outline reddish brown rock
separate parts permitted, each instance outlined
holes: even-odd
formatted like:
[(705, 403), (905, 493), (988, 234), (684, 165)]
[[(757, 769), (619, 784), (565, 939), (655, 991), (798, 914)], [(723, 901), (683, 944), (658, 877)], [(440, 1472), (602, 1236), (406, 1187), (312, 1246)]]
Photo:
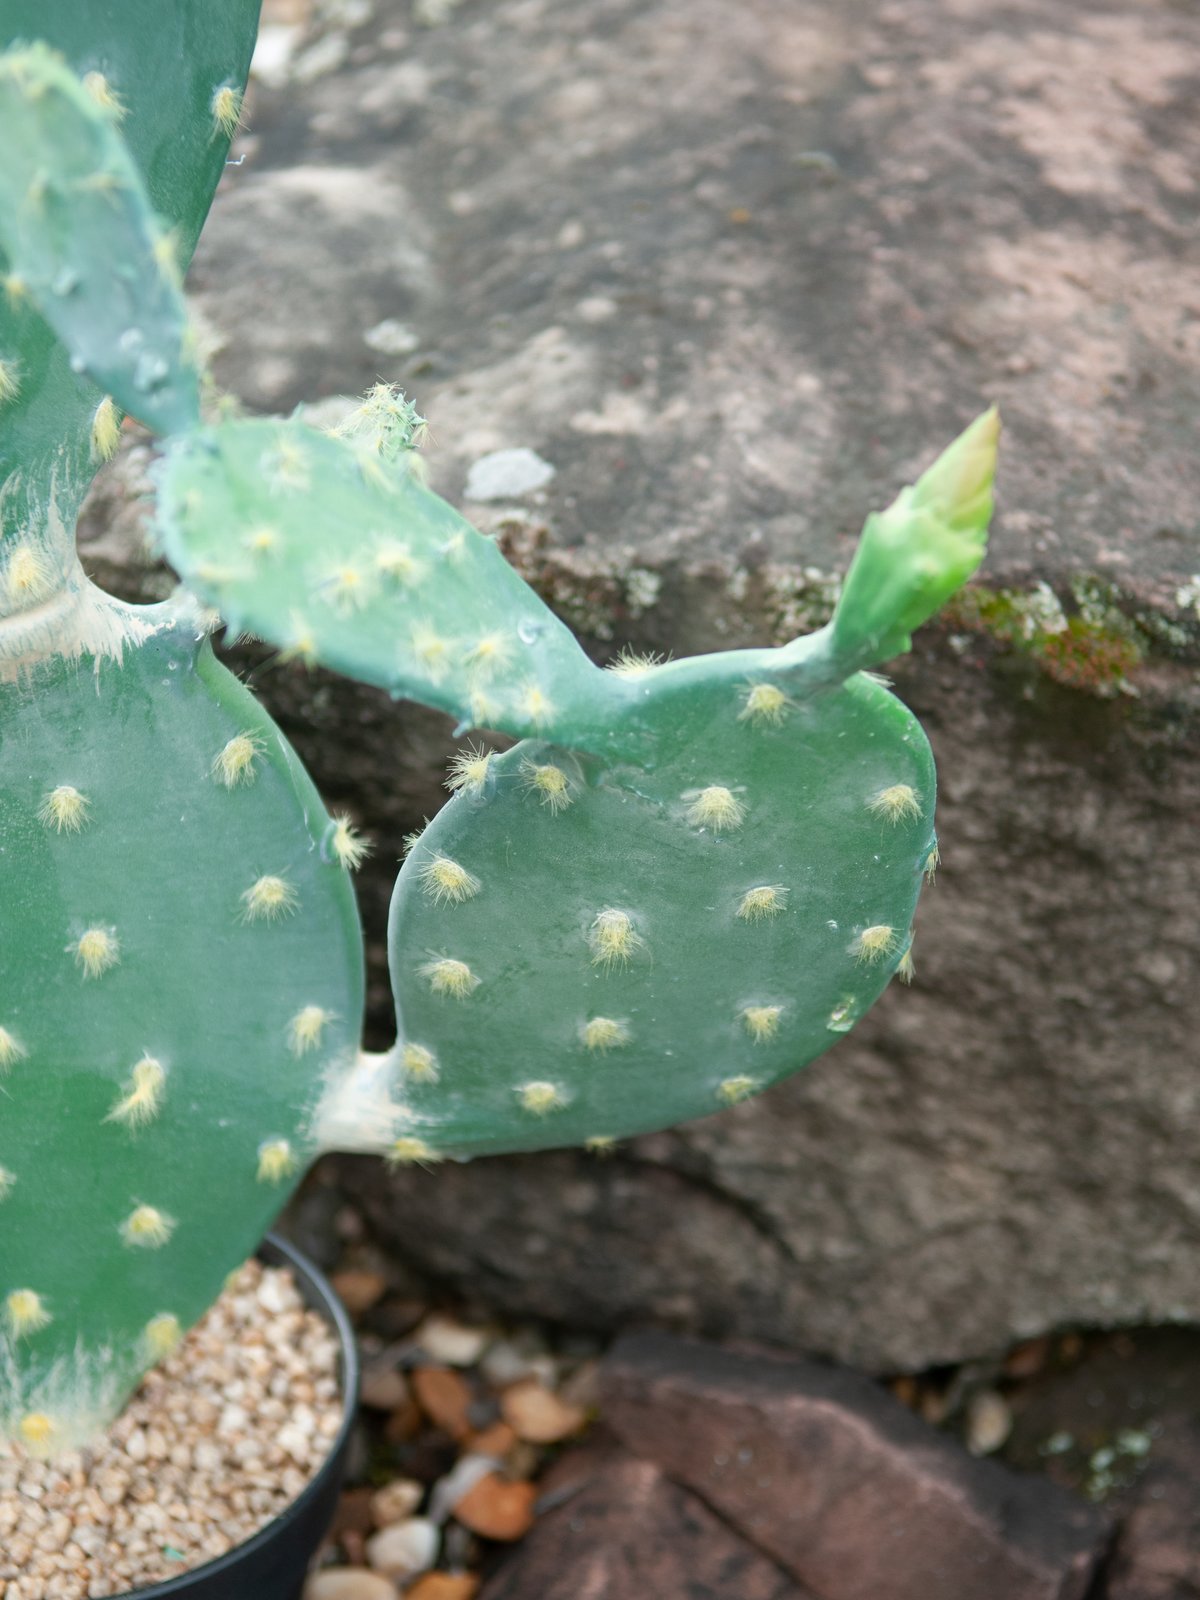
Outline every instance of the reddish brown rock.
[(620, 1450), (587, 1448), (565, 1457), (549, 1479), (545, 1498), (553, 1504), (532, 1533), (483, 1589), (479, 1600), (684, 1600), (814, 1600), (777, 1566), (736, 1535), (695, 1497), (668, 1481), (651, 1463), (634, 1459)]
[(882, 1388), (853, 1372), (792, 1358), (734, 1353), (709, 1345), (649, 1333), (621, 1340), (602, 1368), (602, 1416), (630, 1448), (694, 1491), (823, 1600), (1079, 1600), (1086, 1592), (1109, 1529), (1104, 1515), (1045, 1480), (1024, 1477), (972, 1456), (914, 1415)]
[(1191, 1420), (1177, 1419), (1168, 1424), (1154, 1444), (1145, 1470), (1138, 1483), (1132, 1508), (1123, 1522), (1102, 1600), (1186, 1600), (1200, 1594), (1200, 1426)]

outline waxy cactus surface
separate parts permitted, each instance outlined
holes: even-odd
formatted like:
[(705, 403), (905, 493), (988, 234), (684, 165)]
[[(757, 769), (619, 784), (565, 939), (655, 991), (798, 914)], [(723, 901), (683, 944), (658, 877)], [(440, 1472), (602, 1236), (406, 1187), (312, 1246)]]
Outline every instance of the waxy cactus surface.
[[(895, 974), (911, 975), (911, 923), (922, 879), (936, 865), (934, 768), (921, 728), (869, 669), (895, 652), (982, 559), (999, 422), (989, 411), (867, 528), (830, 626), (789, 645), (600, 671), (494, 548), (424, 486), (414, 451), (421, 419), (385, 384), (332, 436), (298, 418), (196, 423), (197, 381), (161, 212), (189, 249), (237, 118), (254, 8), (191, 1), (172, 25), (198, 47), (179, 84), (122, 76), (101, 39), (67, 50), (83, 85), (38, 44), (0, 58), (0, 124), (21, 128), (29, 146), (0, 188), (0, 231), (10, 283), (0, 397), (0, 904), (0, 1431), (42, 1454), (85, 1441), (112, 1417), (139, 1376), (202, 1313), (316, 1154), (341, 1147), (415, 1164), (577, 1142), (596, 1148), (743, 1100), (805, 1064), (849, 1030)], [(318, 661), (451, 713), (464, 736), (447, 780), (454, 796), (406, 852), (388, 929), (399, 1037), (386, 1054), (361, 1053), (362, 947), (347, 876), (366, 848), (347, 821), (329, 816), (276, 728), (211, 654), (198, 604), (186, 594), (157, 608), (122, 605), (87, 584), (68, 531), (91, 467), (111, 449), (122, 407), (169, 434), (160, 475), (159, 541), (195, 596), (303, 663)], [(188, 132), (165, 165), (166, 93), (189, 108)], [(112, 216), (96, 211), (93, 172), (121, 175)], [(215, 61), (203, 15), (219, 14), (238, 49)], [(21, 210), (74, 184), (80, 205)], [(172, 213), (155, 186), (175, 176), (186, 202)], [(515, 748), (492, 751), (489, 732), (518, 736)]]

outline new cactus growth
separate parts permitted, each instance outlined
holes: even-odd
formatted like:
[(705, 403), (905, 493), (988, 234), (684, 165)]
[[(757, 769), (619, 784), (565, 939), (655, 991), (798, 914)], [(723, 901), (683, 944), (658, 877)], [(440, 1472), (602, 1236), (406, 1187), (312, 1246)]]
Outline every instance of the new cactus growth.
[[(577, 1143), (595, 1148), (744, 1100), (809, 1062), (854, 1025), (897, 972), (906, 975), (918, 888), (936, 861), (933, 760), (915, 718), (865, 669), (891, 656), (982, 559), (999, 421), (988, 411), (865, 532), (832, 623), (790, 645), (601, 671), (488, 542), (422, 483), (416, 412), (386, 385), (335, 435), (295, 418), (200, 422), (200, 386), (178, 283), (236, 121), (257, 6), (230, 0), (176, 6), (175, 57), (146, 65), (90, 11), (73, 7), (58, 48), (19, 44), (0, 57), (0, 130), (21, 155), (0, 173), (0, 241), (8, 299), (0, 320), (0, 805), (0, 1432), (43, 1454), (82, 1442), (109, 1422), (138, 1378), (203, 1311), (319, 1153), (367, 1149), (404, 1164)], [(450, 712), (460, 727), (519, 736), (503, 754), (469, 741), (452, 762), (449, 802), (410, 847), (395, 889), (388, 939), (398, 1041), (385, 1055), (361, 1053), (362, 952), (349, 875), (366, 848), (345, 820), (329, 816), (277, 728), (214, 657), (195, 597), (282, 649)], [(133, 608), (96, 591), (81, 574), (69, 531), (86, 482), (127, 409), (166, 435), (158, 511), (161, 545), (188, 587), (161, 606)], [(130, 37), (160, 29), (157, 0), (125, 0)], [(183, 103), (191, 120), (164, 170), (161, 139)]]

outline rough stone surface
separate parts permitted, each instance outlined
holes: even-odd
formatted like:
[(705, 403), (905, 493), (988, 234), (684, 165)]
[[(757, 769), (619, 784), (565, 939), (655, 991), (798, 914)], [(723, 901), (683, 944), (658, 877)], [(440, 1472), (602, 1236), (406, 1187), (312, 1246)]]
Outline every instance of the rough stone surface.
[(481, 1591), (482, 1600), (693, 1600), (814, 1600), (777, 1566), (736, 1535), (696, 1498), (665, 1479), (656, 1467), (609, 1446), (574, 1451), (557, 1466), (543, 1496), (549, 1508), (526, 1539)]
[(1193, 1418), (1173, 1418), (1154, 1442), (1149, 1464), (1138, 1482), (1123, 1523), (1100, 1600), (1189, 1600), (1200, 1592), (1200, 1426)]
[(602, 1365), (602, 1415), (628, 1447), (695, 1492), (823, 1600), (974, 1600), (1083, 1600), (1109, 1532), (1105, 1515), (1043, 1479), (1025, 1478), (971, 1455), (916, 1417), (880, 1387), (852, 1372), (793, 1359), (746, 1355), (659, 1335), (637, 1335), (621, 1340)]
[[(361, 1162), (344, 1168), (407, 1261), (487, 1294), (496, 1308), (607, 1328), (639, 1315), (714, 1334), (743, 1333), (889, 1370), (982, 1353), (1058, 1325), (1200, 1315), (1197, 1033), (1198, 586), (1200, 282), (1195, 253), (1200, 16), (1172, 1), (809, 0), (729, 7), (712, 0), (463, 0), (426, 28), (392, 5), (297, 44), (303, 79), (254, 94), (242, 166), (231, 168), (192, 278), (205, 312), (226, 338), (217, 373), (255, 407), (356, 391), (382, 374), (405, 382), (433, 423), (432, 481), (457, 500), (471, 462), (489, 451), (526, 446), (557, 467), (532, 520), (501, 529), (512, 556), (604, 656), (625, 640), (676, 652), (778, 638), (822, 618), (857, 525), (988, 397), (1001, 400), (1008, 426), (988, 584), (1051, 582), (1073, 612), (1082, 593), (1097, 632), (1071, 670), (1086, 679), (1134, 618), (1145, 660), (1131, 675), (1141, 697), (1099, 698), (1062, 687), (1063, 661), (996, 641), (997, 626), (929, 629), (897, 685), (927, 722), (941, 766), (944, 869), (922, 912), (913, 991), (889, 995), (858, 1031), (801, 1079), (707, 1123), (630, 1146), (609, 1162), (559, 1155), (387, 1178)], [(387, 1042), (389, 1005), (381, 955), (387, 894), (403, 834), (438, 804), (448, 730), (438, 717), (243, 653), (238, 656), (335, 803), (374, 830), (380, 848), (361, 880), (372, 964), (373, 1043)], [(92, 520), (91, 567), (129, 587), (155, 581), (124, 570), (120, 535)], [(419, 339), (412, 356), (383, 356), (368, 336), (389, 318)]]

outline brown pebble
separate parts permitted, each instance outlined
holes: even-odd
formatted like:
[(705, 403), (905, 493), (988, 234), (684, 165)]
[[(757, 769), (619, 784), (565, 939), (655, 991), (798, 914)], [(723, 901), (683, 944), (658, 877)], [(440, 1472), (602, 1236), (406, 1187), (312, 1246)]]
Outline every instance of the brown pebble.
[(302, 1593), (302, 1600), (396, 1600), (395, 1586), (388, 1578), (360, 1567), (330, 1569), (310, 1575)]
[(423, 1424), (420, 1409), (411, 1395), (391, 1412), (385, 1425), (384, 1432), (387, 1442), (393, 1444), (405, 1443), (414, 1438), (420, 1431)]
[(1004, 1368), (1007, 1376), (1018, 1379), (1030, 1378), (1039, 1374), (1047, 1364), (1052, 1352), (1052, 1340), (1048, 1337), (1040, 1337), (1023, 1342), (1010, 1351), (1005, 1361)]
[(494, 1473), (489, 1473), (475, 1484), (454, 1508), (454, 1516), (468, 1528), (482, 1537), (505, 1542), (520, 1540), (532, 1525), (537, 1491), (532, 1483), (511, 1482)]
[(347, 1269), (333, 1275), (330, 1280), (335, 1291), (351, 1315), (359, 1315), (369, 1310), (382, 1298), (387, 1286), (385, 1278), (380, 1273), (357, 1269)]
[(414, 1514), (424, 1497), (425, 1489), (423, 1484), (412, 1479), (399, 1478), (370, 1494), (370, 1514), (375, 1527), (381, 1528), (404, 1520)]
[(405, 1600), (472, 1600), (479, 1590), (480, 1578), (472, 1574), (452, 1574), (441, 1572), (426, 1573), (415, 1585), (406, 1591)]
[(585, 1425), (586, 1415), (582, 1408), (566, 1404), (536, 1378), (528, 1378), (519, 1381), (506, 1389), (500, 1398), (501, 1413), (519, 1438), (527, 1442), (543, 1444), (556, 1443), (579, 1431)]
[(465, 1438), (470, 1431), (468, 1412), (472, 1399), (471, 1390), (462, 1376), (450, 1368), (430, 1366), (415, 1369), (411, 1378), (412, 1387), (421, 1409), (432, 1422), (458, 1440)]
[(404, 1374), (393, 1366), (368, 1364), (363, 1370), (360, 1389), (360, 1398), (363, 1405), (371, 1409), (390, 1412), (404, 1404), (409, 1398), (409, 1387)]
[(467, 1442), (472, 1453), (502, 1460), (509, 1452), (517, 1441), (515, 1432), (508, 1422), (498, 1421), (486, 1428), (472, 1434)]
[(373, 1492), (368, 1488), (352, 1488), (341, 1492), (329, 1536), (331, 1540), (338, 1541), (346, 1531), (354, 1531), (364, 1535), (371, 1532), (375, 1526), (372, 1515)]

